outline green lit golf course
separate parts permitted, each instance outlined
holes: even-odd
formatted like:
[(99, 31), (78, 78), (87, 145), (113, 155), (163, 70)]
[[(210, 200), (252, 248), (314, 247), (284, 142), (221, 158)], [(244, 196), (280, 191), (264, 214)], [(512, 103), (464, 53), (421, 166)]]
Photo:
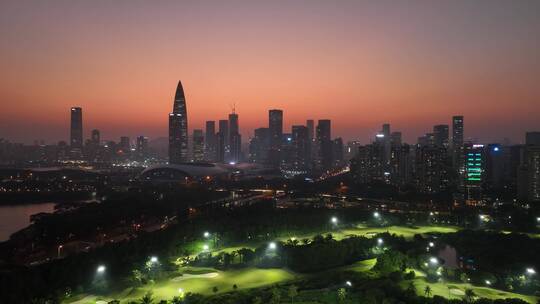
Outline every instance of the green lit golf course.
[[(310, 276), (322, 275), (317, 273), (311, 274), (300, 274), (282, 268), (264, 269), (252, 267), (248, 267), (223, 271), (207, 267), (182, 266), (178, 265), (178, 270), (172, 275), (141, 286), (126, 287), (121, 290), (114, 290), (98, 295), (89, 293), (73, 295), (67, 303), (85, 304), (90, 303), (105, 303), (114, 299), (119, 300), (123, 303), (139, 299), (149, 291), (153, 293), (154, 301), (169, 300), (176, 296), (180, 296), (188, 292), (209, 295), (241, 290), (270, 286), (280, 283), (290, 282)], [(425, 274), (415, 269), (416, 277), (412, 280), (405, 281), (401, 283), (404, 290), (412, 281), (418, 294), (423, 296), (426, 285), (430, 286), (432, 295), (437, 295), (451, 299), (464, 299), (466, 289), (472, 289), (477, 296), (491, 299), (514, 298), (519, 298), (530, 303), (536, 303), (537, 298), (533, 296), (528, 296), (506, 292), (490, 288), (474, 286), (470, 284), (453, 283), (447, 284), (443, 282), (427, 283)], [(353, 228), (325, 231), (332, 234), (335, 240), (340, 240), (352, 236), (361, 236), (370, 237), (380, 233), (389, 233), (411, 239), (415, 234), (444, 233), (450, 233), (458, 231), (458, 227), (426, 226), (413, 227), (395, 226), (376, 228), (359, 225)], [(350, 265), (336, 268), (331, 271), (344, 271), (367, 272), (375, 265), (376, 259), (359, 261)], [(255, 249), (261, 242), (251, 242), (253, 243), (237, 244), (214, 251), (214, 253), (235, 251), (245, 247)], [(276, 238), (280, 241), (286, 241), (292, 238), (301, 239), (314, 237), (314, 233), (304, 235), (293, 235)]]
[[(124, 290), (104, 296), (88, 295), (80, 295), (78, 300), (69, 303), (95, 303), (99, 301), (108, 301), (113, 299), (132, 300), (139, 299), (148, 291), (152, 291), (156, 299), (170, 299), (180, 294), (180, 292), (188, 292), (199, 293), (205, 295), (209, 295), (214, 293), (213, 288), (217, 287), (217, 293), (234, 291), (233, 285), (237, 285), (238, 290), (245, 289), (256, 288), (289, 281), (300, 278), (303, 276), (283, 269), (259, 269), (251, 267), (239, 270), (219, 271), (211, 268), (193, 267), (183, 267), (183, 276), (179, 276), (174, 278), (161, 281), (154, 284), (136, 288), (127, 288)], [(361, 272), (370, 270), (374, 265), (377, 259), (372, 259), (364, 261), (360, 261), (351, 265), (339, 268), (340, 270), (355, 271)]]
[(471, 289), (477, 297), (493, 299), (518, 298), (531, 303), (537, 303), (537, 297), (508, 292), (486, 287), (475, 286), (467, 283), (448, 283), (441, 282), (433, 283), (427, 282), (425, 274), (421, 271), (415, 270), (416, 278), (413, 280), (402, 282), (402, 286), (406, 288), (408, 284), (412, 281), (419, 295), (423, 295), (427, 285), (431, 288), (431, 295), (436, 295), (451, 299), (464, 299), (466, 289)]
[[(102, 297), (92, 295), (88, 295), (81, 299), (72, 303), (94, 303), (100, 299), (108, 300), (115, 299), (130, 300), (140, 299), (149, 289), (153, 292), (156, 299), (171, 299), (183, 292), (189, 292), (207, 295), (213, 294), (213, 288), (217, 287), (218, 292), (228, 292), (233, 290), (233, 285), (236, 284), (239, 289), (244, 289), (255, 288), (287, 281), (294, 279), (295, 275), (288, 271), (280, 269), (259, 269), (250, 267), (239, 270), (220, 271), (212, 269), (205, 269), (201, 268), (187, 267), (184, 271), (184, 275), (169, 279), (164, 280), (138, 288), (128, 288), (122, 291)], [(182, 277), (187, 275), (187, 279)]]

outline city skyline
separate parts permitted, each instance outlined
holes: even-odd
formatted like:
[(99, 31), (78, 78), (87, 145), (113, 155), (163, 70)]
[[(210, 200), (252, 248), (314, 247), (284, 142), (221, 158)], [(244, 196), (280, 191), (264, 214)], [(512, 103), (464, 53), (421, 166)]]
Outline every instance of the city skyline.
[[(284, 111), (284, 130), (291, 130), (291, 126), (305, 123), (306, 119), (332, 119), (334, 134), (348, 140), (370, 141), (383, 122), (403, 132), (404, 141), (411, 142), (438, 124), (451, 124), (451, 115), (462, 115), (467, 118), (465, 138), (478, 138), (482, 142), (499, 142), (506, 137), (517, 143), (524, 142), (524, 132), (538, 129), (540, 89), (533, 82), (540, 77), (537, 54), (540, 23), (538, 2), (453, 2), (433, 4), (417, 1), (407, 5), (389, 2), (370, 3), (344, 2), (340, 7), (323, 2), (263, 3), (234, 2), (227, 6), (216, 3), (180, 3), (164, 2), (158, 6), (128, 6), (123, 2), (111, 3), (58, 2), (46, 7), (39, 3), (7, 2), (2, 3), (0, 13), (3, 26), (12, 30), (5, 35), (5, 47), (0, 52), (1, 67), (7, 76), (0, 84), (0, 97), (3, 107), (0, 123), (0, 136), (12, 141), (29, 143), (42, 139), (49, 143), (69, 140), (67, 110), (74, 105), (85, 110), (85, 138), (89, 138), (91, 129), (100, 129), (103, 139), (117, 139), (124, 134), (133, 138), (142, 134), (152, 139), (167, 136), (167, 122), (162, 119), (170, 109), (171, 88), (179, 78), (189, 89), (186, 96), (190, 103), (189, 135), (195, 129), (203, 129), (206, 120), (226, 119), (233, 103), (241, 119), (240, 131), (247, 140), (266, 117), (268, 109), (276, 108)], [(142, 27), (139, 20), (149, 21), (150, 25)], [(36, 30), (44, 27), (52, 29), (46, 33)]]

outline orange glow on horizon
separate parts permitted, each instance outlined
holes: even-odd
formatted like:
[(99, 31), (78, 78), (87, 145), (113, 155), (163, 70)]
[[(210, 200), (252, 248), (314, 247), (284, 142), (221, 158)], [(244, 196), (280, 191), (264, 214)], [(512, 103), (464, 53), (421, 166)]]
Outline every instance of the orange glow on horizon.
[[(305, 124), (306, 119), (332, 119), (332, 136), (368, 142), (383, 123), (390, 122), (393, 130), (401, 130), (406, 141), (412, 142), (437, 124), (451, 124), (451, 115), (461, 114), (465, 116), (466, 137), (478, 137), (484, 140), (507, 137), (520, 142), (525, 131), (539, 129), (540, 64), (537, 57), (538, 41), (530, 40), (532, 28), (540, 29), (540, 18), (525, 16), (507, 22), (497, 19), (499, 10), (488, 10), (481, 16), (463, 14), (463, 7), (476, 5), (471, 3), (425, 5), (420, 2), (412, 8), (395, 3), (391, 5), (345, 2), (340, 5), (322, 2), (290, 3), (285, 10), (279, 3), (234, 2), (227, 6), (217, 2), (212, 5), (200, 3), (142, 3), (128, 7), (123, 3), (57, 3), (52, 8), (40, 3), (27, 4), (14, 1), (0, 10), (0, 18), (11, 30), (6, 35), (0, 54), (2, 110), (0, 116), (0, 137), (25, 142), (43, 138), (50, 142), (68, 138), (69, 108), (75, 105), (83, 107), (85, 138), (89, 137), (91, 129), (100, 129), (104, 139), (118, 140), (121, 135), (135, 136), (143, 134), (153, 138), (167, 136), (167, 115), (171, 111), (177, 80), (182, 80), (186, 94), (190, 134), (194, 128), (204, 128), (204, 121), (226, 119), (234, 102), (245, 142), (255, 128), (267, 126), (269, 108), (284, 109), (285, 133), (295, 124)], [(515, 10), (534, 11), (530, 9), (511, 7)]]

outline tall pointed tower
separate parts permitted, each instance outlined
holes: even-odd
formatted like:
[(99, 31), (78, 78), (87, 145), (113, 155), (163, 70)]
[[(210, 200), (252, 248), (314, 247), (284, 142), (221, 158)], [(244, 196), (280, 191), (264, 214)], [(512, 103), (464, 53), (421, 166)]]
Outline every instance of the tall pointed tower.
[(186, 104), (183, 87), (181, 81), (179, 81), (176, 91), (172, 113), (169, 114), (169, 163), (176, 164), (188, 161), (188, 124)]

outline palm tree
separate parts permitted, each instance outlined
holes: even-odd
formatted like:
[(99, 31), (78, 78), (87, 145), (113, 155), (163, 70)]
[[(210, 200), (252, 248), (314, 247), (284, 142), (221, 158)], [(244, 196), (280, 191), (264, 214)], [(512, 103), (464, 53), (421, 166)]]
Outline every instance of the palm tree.
[(339, 289), (338, 289), (337, 293), (338, 297), (338, 301), (341, 303), (343, 303), (347, 295), (345, 288), (341, 288)]
[(235, 258), (240, 255), (238, 253), (237, 251), (233, 251), (230, 253), (231, 259), (231, 264), (234, 264)]
[(176, 296), (171, 300), (171, 304), (181, 304), (183, 303), (183, 299), (178, 296)]
[(475, 292), (471, 289), (466, 289), (465, 292), (465, 297), (467, 302), (472, 303), (473, 300), (476, 296)]
[(424, 290), (424, 292), (425, 296), (430, 297), (432, 295), (432, 291), (430, 286), (428, 285), (427, 285)]
[(289, 287), (288, 294), (291, 299), (291, 303), (294, 303), (294, 299), (298, 294), (297, 286), (293, 285), (292, 285)]
[(143, 304), (152, 304), (153, 302), (152, 291), (148, 291), (140, 300), (140, 303)]

